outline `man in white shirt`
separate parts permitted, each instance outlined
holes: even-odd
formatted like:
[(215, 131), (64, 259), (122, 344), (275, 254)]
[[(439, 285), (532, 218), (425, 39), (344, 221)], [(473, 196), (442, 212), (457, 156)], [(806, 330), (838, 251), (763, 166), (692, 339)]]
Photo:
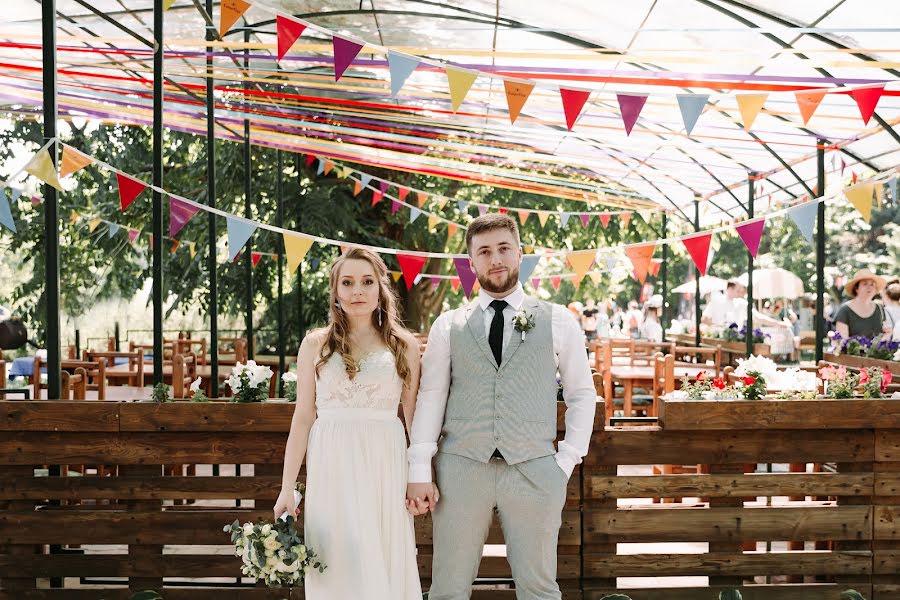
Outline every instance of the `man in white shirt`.
[[(596, 406), (596, 398), (580, 325), (566, 308), (526, 296), (517, 280), (522, 256), (516, 222), (505, 215), (488, 214), (473, 220), (467, 232), (468, 257), (482, 289), (477, 300), (439, 316), (432, 326), (423, 360), (422, 376), (410, 436), (407, 506), (413, 515), (433, 511), (434, 543), (431, 600), (458, 600), (469, 599), (494, 511), (499, 512), (518, 599), (561, 599), (556, 579), (556, 549), (568, 478), (588, 451)], [(555, 450), (557, 370), (561, 378), (566, 407), (565, 436)], [(433, 457), (437, 484), (431, 482)]]
[(701, 322), (719, 327), (727, 327), (733, 323), (742, 324), (746, 319), (747, 302), (744, 296), (747, 289), (742, 285), (734, 281), (729, 281), (724, 294), (718, 293), (712, 294), (709, 302), (702, 313)]

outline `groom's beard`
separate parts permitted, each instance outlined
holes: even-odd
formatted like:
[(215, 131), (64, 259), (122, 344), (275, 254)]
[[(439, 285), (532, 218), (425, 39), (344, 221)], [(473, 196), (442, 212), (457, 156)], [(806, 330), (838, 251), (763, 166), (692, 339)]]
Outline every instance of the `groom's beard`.
[(519, 272), (518, 266), (514, 269), (509, 271), (507, 278), (499, 284), (495, 284), (486, 276), (476, 273), (476, 276), (481, 288), (490, 293), (495, 294), (501, 294), (512, 290), (518, 282)]

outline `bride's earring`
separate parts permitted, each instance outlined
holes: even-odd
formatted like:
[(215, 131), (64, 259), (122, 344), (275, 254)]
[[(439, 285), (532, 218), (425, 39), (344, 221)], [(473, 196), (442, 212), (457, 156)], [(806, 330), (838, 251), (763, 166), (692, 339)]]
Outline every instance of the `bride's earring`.
[(380, 328), (382, 325), (382, 314), (383, 310), (380, 304), (379, 303), (378, 312), (378, 324)]

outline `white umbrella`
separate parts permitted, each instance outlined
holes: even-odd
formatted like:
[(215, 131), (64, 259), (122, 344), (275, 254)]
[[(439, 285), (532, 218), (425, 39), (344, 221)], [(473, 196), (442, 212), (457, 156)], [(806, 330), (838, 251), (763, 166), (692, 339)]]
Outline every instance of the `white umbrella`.
[[(804, 294), (804, 288), (802, 280), (796, 275), (782, 268), (753, 269), (753, 294), (754, 298), (772, 299), (777, 298), (796, 299)], [(748, 279), (747, 272), (737, 278), (738, 282), (746, 287)]]
[[(726, 289), (727, 285), (727, 281), (713, 276), (701, 276), (700, 281), (700, 291), (701, 295), (705, 295), (715, 291), (721, 291)], [(695, 293), (696, 289), (696, 284), (695, 280), (691, 280), (673, 289), (672, 292), (681, 294), (690, 293)]]

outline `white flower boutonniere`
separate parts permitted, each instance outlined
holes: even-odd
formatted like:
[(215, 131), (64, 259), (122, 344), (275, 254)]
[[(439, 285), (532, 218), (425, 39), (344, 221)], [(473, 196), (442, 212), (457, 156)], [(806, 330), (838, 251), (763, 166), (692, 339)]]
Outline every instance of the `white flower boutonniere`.
[(534, 315), (524, 310), (519, 310), (514, 316), (512, 320), (515, 330), (521, 333), (521, 338), (523, 342), (525, 338), (525, 333), (535, 327), (535, 320)]

